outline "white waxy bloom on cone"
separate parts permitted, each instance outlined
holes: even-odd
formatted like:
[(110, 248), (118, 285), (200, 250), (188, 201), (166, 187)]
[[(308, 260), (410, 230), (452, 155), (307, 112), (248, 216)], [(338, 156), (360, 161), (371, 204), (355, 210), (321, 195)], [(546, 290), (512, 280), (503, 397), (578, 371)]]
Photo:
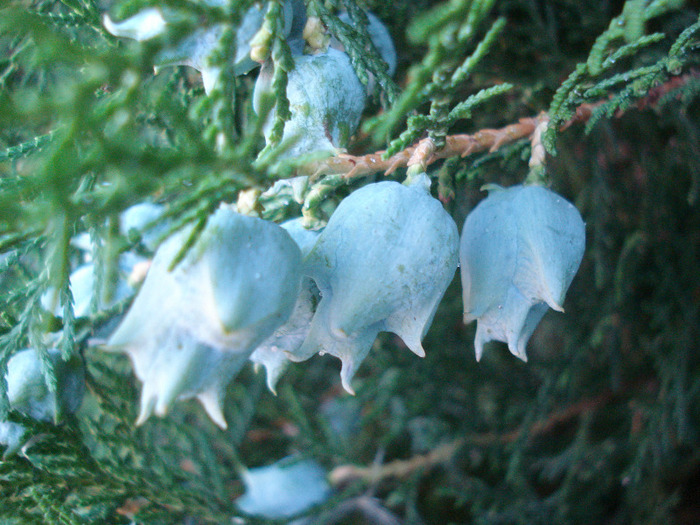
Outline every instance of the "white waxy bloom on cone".
[(168, 24), (159, 8), (152, 7), (143, 10), (131, 17), (120, 22), (113, 21), (109, 15), (105, 14), (103, 18), (103, 24), (108, 32), (115, 36), (129, 38), (138, 41), (145, 41), (158, 36), (164, 33)]
[[(198, 28), (178, 41), (175, 46), (165, 48), (156, 56), (157, 68), (164, 66), (184, 65), (195, 68), (202, 74), (205, 91), (210, 94), (216, 84), (222, 69), (209, 63), (221, 42), (221, 38), (224, 33), (225, 25), (215, 24)], [(171, 23), (178, 18), (175, 11), (169, 8), (149, 7), (120, 22), (113, 21), (107, 14), (102, 20), (106, 30), (115, 36), (128, 38), (140, 41), (145, 41), (164, 34)], [(233, 61), (235, 74), (240, 75), (248, 72), (259, 65), (250, 58), (250, 42), (261, 27), (265, 13), (262, 6), (254, 5), (245, 12), (236, 31), (236, 52)], [(293, 17), (299, 10), (295, 4), (296, 0), (288, 0), (284, 3), (285, 35), (290, 33)], [(224, 6), (225, 2), (218, 0), (204, 0), (211, 7)]]
[(52, 364), (54, 373), (57, 381), (55, 392), (47, 385), (39, 352), (35, 349), (25, 349), (13, 355), (8, 362), (6, 375), (7, 391), (10, 408), (18, 411), (36, 420), (48, 422), (57, 422), (64, 414), (76, 412), (82, 402), (84, 391), (84, 369), (80, 357), (74, 357), (67, 361), (63, 360), (60, 351), (56, 349), (48, 349), (48, 357)]
[[(130, 276), (138, 271), (139, 267), (147, 263), (147, 259), (130, 252), (125, 252), (120, 255), (118, 263), (117, 280), (113, 284), (113, 291), (109, 298), (99, 296), (95, 299), (95, 279), (96, 267), (93, 261), (77, 267), (69, 276), (70, 286), (73, 299), (73, 314), (76, 318), (87, 317), (91, 316), (93, 304), (98, 312), (112, 307), (117, 303), (126, 299), (134, 294), (134, 288), (130, 281)], [(42, 296), (41, 301), (43, 307), (58, 317), (62, 317), (64, 305), (59, 301), (54, 300), (57, 292), (55, 288), (49, 288)]]
[[(381, 20), (371, 12), (367, 11), (366, 13), (368, 20), (367, 30), (373, 44), (387, 65), (387, 72), (391, 77), (394, 73), (397, 66), (397, 55), (393, 41), (388, 30)], [(343, 12), (338, 16), (342, 21), (350, 25), (354, 25), (351, 18), (347, 12)]]
[(143, 382), (137, 425), (143, 424), (152, 413), (162, 417), (167, 414), (174, 401), (196, 398), (214, 423), (223, 429), (227, 428), (222, 405), (227, 387), (247, 361), (247, 354), (239, 354), (219, 349), (202, 344), (185, 332), (174, 330), (169, 334), (163, 334), (159, 341), (163, 346), (155, 350), (151, 347), (136, 347), (128, 352), (133, 364), (136, 376)]
[(119, 217), (119, 229), (121, 234), (128, 238), (133, 233), (140, 235), (140, 242), (149, 252), (154, 252), (157, 247), (157, 241), (168, 229), (170, 225), (168, 219), (164, 219), (163, 216), (166, 210), (164, 206), (148, 202), (141, 202), (130, 207), (123, 211)]
[[(316, 305), (318, 301), (318, 289), (310, 278), (303, 277), (300, 290), (293, 312), (287, 322), (281, 326), (252, 353), (250, 360), (257, 365), (262, 365), (266, 368), (268, 388), (274, 393), (277, 381), (290, 363), (290, 356), (294, 356), (301, 346), (307, 336)], [(304, 258), (308, 254), (315, 243), (320, 232), (304, 228), (301, 223), (301, 219), (294, 219), (281, 224), (281, 227), (288, 231), (299, 247)]]
[(482, 356), (484, 343), (493, 340), (506, 342), (511, 353), (523, 360), (527, 359), (525, 346), (548, 307), (561, 312), (565, 295), (581, 262), (585, 247), (585, 224), (574, 206), (556, 193), (539, 186), (516, 186), (506, 189), (495, 186), (490, 188), (490, 194), (468, 215), (463, 229), (460, 248), (461, 277), (463, 286), (464, 316), (465, 324), (477, 319), (475, 350), (477, 361)]
[(158, 249), (143, 285), (126, 316), (108, 342), (108, 349), (122, 350), (130, 355), (137, 376), (143, 383), (140, 414), (137, 423), (142, 423), (153, 413), (165, 415), (174, 401), (196, 397), (213, 420), (222, 427), (226, 426), (221, 407), (225, 388), (256, 347), (288, 319), (293, 310), (301, 280), (301, 255), (299, 249), (287, 232), (274, 223), (238, 214), (228, 207), (222, 207), (208, 219), (206, 227), (180, 263), (171, 271), (170, 267), (189, 235), (189, 229), (172, 236)]
[(307, 358), (318, 352), (334, 355), (342, 360), (341, 380), (345, 390), (352, 392), (350, 381), (359, 365), (368, 353), (377, 334), (382, 330), (396, 333), (412, 351), (421, 357), (425, 354), (421, 342), (431, 323), (439, 302), (452, 279), (458, 264), (458, 233), (455, 223), (439, 202), (429, 194), (430, 180), (422, 173), (408, 186), (388, 181), (366, 185), (343, 200), (335, 211), (305, 262), (308, 274), (316, 281), (321, 293), (321, 299), (313, 319), (308, 337), (294, 358)]
[[(133, 295), (136, 287), (149, 263), (148, 259), (131, 250), (120, 254), (115, 271), (111, 276), (114, 280), (109, 283), (103, 274), (102, 279), (96, 279), (97, 267), (91, 256), (94, 250), (93, 241), (87, 232), (83, 232), (71, 239), (71, 244), (84, 252), (82, 256), (85, 262), (72, 271), (69, 278), (73, 304), (73, 315), (77, 318), (91, 316), (94, 306), (96, 313), (109, 308)], [(140, 244), (152, 253), (157, 247), (156, 239), (168, 230), (168, 221), (161, 218), (165, 210), (164, 206), (143, 202), (130, 207), (119, 215), (119, 229), (121, 234), (127, 237), (133, 234), (140, 235)], [(42, 296), (41, 300), (43, 308), (62, 318), (64, 306), (58, 299), (56, 289), (51, 287)], [(102, 290), (97, 289), (95, 280), (102, 282)]]
[[(381, 57), (387, 65), (387, 72), (389, 76), (393, 76), (396, 70), (397, 64), (397, 55), (393, 41), (387, 28), (377, 16), (366, 10), (367, 20), (367, 31), (374, 46)], [(339, 14), (339, 19), (348, 25), (355, 26), (349, 14), (345, 11)], [(333, 36), (330, 45), (334, 48), (344, 51), (344, 46)], [(375, 80), (371, 74), (366, 89), (368, 94), (374, 90)]]
[[(79, 357), (74, 357), (67, 361), (63, 360), (58, 349), (49, 349), (48, 354), (56, 379), (56, 388), (53, 392), (47, 384), (40, 355), (36, 349), (25, 349), (14, 354), (8, 362), (5, 379), (7, 384), (7, 394), (10, 408), (39, 421), (59, 423), (63, 415), (77, 411), (82, 402), (85, 386), (85, 377), (83, 364)], [(3, 459), (15, 453), (24, 445), (26, 429), (22, 424), (6, 421), (0, 421), (0, 445), (5, 445)]]
[(327, 500), (333, 493), (327, 479), (327, 473), (320, 464), (311, 459), (301, 460), (290, 456), (270, 465), (242, 471), (241, 476), (246, 490), (244, 494), (235, 501), (236, 505), (246, 513), (270, 519), (290, 518), (303, 512)]
[(24, 441), (24, 437), (27, 429), (22, 425), (17, 423), (6, 421), (0, 421), (0, 445), (4, 445), (5, 449), (2, 456), (2, 460), (9, 458), (22, 448)]
[[(291, 117), (285, 124), (281, 142), (292, 141), (291, 145), (284, 155), (290, 158), (316, 152), (334, 153), (340, 148), (345, 147), (358, 126), (365, 104), (365, 89), (357, 77), (346, 54), (330, 47), (327, 52), (314, 55), (303, 55), (298, 52), (293, 55), (294, 67), (288, 74), (287, 95)], [(256, 81), (254, 96), (254, 109), (258, 111), (262, 95), (270, 92), (273, 72), (272, 63), (266, 63)], [(274, 109), (269, 116), (264, 129), (265, 137), (269, 140), (274, 118)]]

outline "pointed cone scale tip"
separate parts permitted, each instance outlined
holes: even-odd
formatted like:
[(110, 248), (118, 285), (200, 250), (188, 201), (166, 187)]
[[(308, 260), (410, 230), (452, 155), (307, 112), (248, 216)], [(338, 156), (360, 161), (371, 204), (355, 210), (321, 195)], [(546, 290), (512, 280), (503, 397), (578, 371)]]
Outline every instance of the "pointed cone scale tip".
[(477, 323), (477, 329), (475, 335), (474, 341), (475, 357), (478, 363), (482, 357), (483, 353), (483, 344), (488, 341), (483, 337), (483, 333), (479, 330), (479, 326)]
[(205, 406), (205, 409), (208, 415), (217, 426), (223, 430), (226, 430), (228, 427), (223, 414), (218, 407), (216, 411), (212, 410), (208, 410)]
[(413, 344), (414, 345), (409, 346), (409, 348), (413, 353), (419, 357), (423, 358), (426, 356), (426, 352), (422, 346), (422, 344), (418, 343), (417, 345)]
[(157, 401), (154, 412), (158, 417), (165, 417), (168, 413), (172, 402), (161, 398)]
[(508, 342), (508, 347), (511, 353), (520, 359), (524, 362), (528, 360), (524, 344), (522, 346), (512, 342)]
[(266, 368), (266, 384), (269, 391), (275, 396), (277, 396), (276, 388), (276, 384), (279, 377), (270, 369)]
[(342, 364), (340, 376), (342, 385), (345, 391), (354, 396), (356, 393), (350, 384), (351, 379), (354, 374), (354, 366), (351, 361), (346, 359), (342, 359)]
[(136, 426), (140, 426), (146, 422), (153, 412), (156, 401), (155, 397), (150, 397), (147, 399), (142, 398), (140, 412), (135, 423)]
[(565, 311), (563, 307), (554, 301), (552, 300), (547, 300), (546, 303), (550, 308), (556, 311), (561, 313), (565, 313)]
[(564, 313), (564, 308), (554, 299), (550, 290), (546, 286), (544, 290), (545, 297), (542, 298), (547, 305), (552, 309), (558, 312)]
[[(260, 370), (264, 367), (266, 378), (266, 385), (268, 389), (273, 395), (277, 396), (276, 385), (281, 375), (281, 371), (279, 367), (269, 363), (263, 364), (258, 362), (254, 362), (254, 370), (256, 374), (260, 373)], [(289, 357), (286, 351), (285, 354)]]
[(404, 343), (410, 351), (419, 357), (424, 358), (426, 354), (424, 349), (419, 335), (412, 333), (407, 333), (404, 331), (399, 331), (398, 335), (399, 335)]
[(354, 390), (350, 384), (346, 379), (341, 377), (341, 380), (343, 388), (348, 394), (355, 396), (356, 394), (355, 390)]
[(275, 379), (271, 373), (267, 373), (267, 386), (269, 391), (275, 396), (277, 396), (276, 385), (277, 381), (277, 377)]
[(139, 41), (147, 40), (163, 33), (167, 24), (158, 8), (150, 8), (144, 10), (130, 18), (119, 22), (113, 21), (108, 14), (105, 14), (102, 21), (105, 28), (113, 36), (130, 38)]
[(227, 429), (227, 423), (225, 419), (219, 399), (215, 392), (211, 391), (207, 391), (198, 395), (197, 398), (207, 414), (213, 422), (223, 430)]

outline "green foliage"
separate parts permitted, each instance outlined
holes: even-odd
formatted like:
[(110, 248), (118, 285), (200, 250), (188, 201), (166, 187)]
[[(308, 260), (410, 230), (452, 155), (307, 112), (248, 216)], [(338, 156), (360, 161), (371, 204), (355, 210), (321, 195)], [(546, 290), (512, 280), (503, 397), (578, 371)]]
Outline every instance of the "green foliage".
[[(371, 73), (377, 80), (377, 87), (381, 89), (386, 98), (387, 105), (393, 105), (398, 94), (397, 86), (386, 71), (386, 65), (382, 60), (367, 31), (367, 17), (357, 3), (350, 0), (337, 0), (329, 2), (327, 8), (324, 2), (316, 0), (305, 0), (308, 10), (309, 16), (318, 16), (328, 29), (341, 43), (346, 51), (361, 82), (367, 85)], [(342, 7), (346, 10), (356, 27), (352, 27), (344, 23), (331, 13), (331, 9), (338, 9)]]
[(283, 34), (284, 21), (281, 2), (270, 2), (270, 4), (263, 23), (263, 27), (271, 26), (270, 37), (272, 50), (271, 55), (273, 65), (272, 94), (276, 110), (275, 118), (270, 135), (270, 146), (278, 145), (282, 137), (285, 122), (291, 117), (289, 102), (286, 97), (287, 79), (287, 74), (293, 67), (293, 62), (290, 50)]
[[(396, 336), (381, 335), (355, 379), (356, 397), (339, 393), (336, 361), (321, 357), (290, 366), (274, 397), (265, 390), (264, 377), (246, 368), (229, 387), (225, 404), (228, 430), (216, 429), (194, 402), (178, 402), (172, 414), (134, 427), (139, 386), (126, 359), (98, 349), (130, 301), (100, 309), (98, 298), (113, 294), (120, 253), (132, 250), (151, 256), (138, 239), (119, 232), (118, 215), (134, 203), (156, 202), (165, 206), (160, 240), (186, 224), (194, 225), (188, 246), (220, 202), (235, 202), (241, 190), (263, 191), (296, 174), (294, 161), (277, 164), (282, 129), (291, 112), (285, 89), (292, 56), (282, 33), (283, 1), (264, 1), (267, 53), (273, 65), (272, 93), (255, 116), (250, 102), (257, 72), (235, 77), (229, 57), (235, 50), (235, 31), (251, 2), (229, 2), (220, 7), (182, 0), (165, 2), (182, 17), (171, 34), (140, 43), (122, 41), (104, 32), (101, 20), (108, 3), (89, 0), (10, 0), (0, 11), (0, 418), (26, 426), (29, 441), (21, 452), (0, 462), (0, 523), (227, 523), (241, 515), (233, 502), (243, 491), (239, 471), (295, 454), (313, 457), (327, 468), (367, 465), (382, 475), (346, 477), (314, 519), (319, 523), (369, 522), (522, 524), (647, 523), (696, 523), (700, 514), (696, 497), (700, 476), (700, 359), (697, 353), (699, 309), (700, 79), (696, 71), (700, 25), (696, 6), (676, 0), (633, 0), (601, 3), (468, 0), (398, 2), (305, 0), (306, 6), (344, 46), (361, 81), (373, 78), (381, 107), (369, 107), (351, 150), (361, 156), (383, 147), (390, 156), (428, 135), (439, 148), (448, 134), (503, 126), (546, 110), (549, 115), (547, 172), (557, 190), (578, 205), (587, 223), (588, 243), (583, 265), (567, 297), (566, 314), (548, 313), (529, 344), (529, 363), (516, 362), (500, 344), (489, 345), (480, 364), (472, 360), (474, 327), (463, 325), (458, 279), (450, 286), (424, 342), (428, 357), (418, 360)], [(88, 369), (88, 393), (80, 411), (60, 425), (38, 423), (8, 410), (5, 375), (10, 356), (28, 346), (59, 348), (64, 356), (81, 355)], [(430, 168), (439, 194), (459, 225), (483, 195), (478, 189), (486, 183), (514, 184), (526, 179), (531, 144), (523, 139), (462, 159), (454, 156)], [(154, 57), (201, 23), (224, 23), (221, 47), (212, 62), (222, 67), (221, 82), (207, 95), (189, 68), (164, 68), (153, 75)], [(315, 179), (301, 190), (282, 185), (259, 199), (263, 215), (278, 222), (318, 208), (315, 219), (327, 216), (350, 187), (341, 172)], [(79, 234), (90, 235), (96, 275), (91, 315), (75, 318), (69, 274), (87, 255), (73, 243)], [(400, 51), (398, 74), (390, 79), (369, 38), (362, 6), (372, 8), (388, 25)], [(135, 0), (109, 5), (111, 14), (123, 18), (154, 2)], [(267, 148), (260, 129), (274, 107), (276, 129)], [(592, 105), (586, 125), (565, 127), (582, 104)], [(411, 464), (401, 475), (381, 470), (399, 460)], [(428, 455), (445, 445), (452, 451), (438, 461)], [(345, 8), (356, 26), (345, 25), (336, 14)], [(47, 365), (47, 384), (56, 383)]]
[[(415, 19), (408, 29), (408, 37), (414, 45), (428, 45), (428, 51), (420, 65), (415, 65), (410, 73), (412, 81), (388, 112), (369, 127), (377, 143), (384, 141), (410, 113), (429, 102), (429, 111), (427, 115), (421, 114), (408, 116), (407, 128), (397, 139), (390, 142), (385, 156), (391, 156), (411, 145), (426, 131), (439, 148), (444, 146), (445, 136), (456, 120), (462, 118), (469, 118), (471, 107), (508, 90), (511, 86), (507, 84), (480, 91), (470, 97), (471, 103), (465, 101), (450, 110), (453, 100), (464, 95), (458, 91), (469, 78), (476, 66), (488, 52), (505, 26), (505, 19), (495, 20), (480, 42), (476, 40), (476, 29), (485, 24), (493, 5), (493, 0), (453, 2), (437, 6), (427, 13)], [(476, 42), (474, 50), (464, 59), (465, 52)], [(457, 24), (455, 20), (462, 20), (463, 24)]]
[[(551, 121), (544, 142), (551, 153), (555, 152), (555, 140), (558, 128), (574, 116), (575, 108), (584, 103), (598, 101), (607, 97), (611, 99), (596, 108), (588, 123), (589, 130), (603, 117), (611, 118), (616, 112), (628, 109), (634, 102), (647, 96), (649, 90), (667, 80), (670, 74), (676, 74), (697, 59), (693, 53), (689, 53), (693, 35), (697, 30), (697, 24), (691, 25), (681, 33), (665, 55), (661, 54), (651, 65), (637, 65), (625, 59), (643, 57), (644, 49), (667, 38), (664, 33), (644, 34), (645, 25), (655, 18), (679, 8), (682, 2), (664, 1), (629, 0), (625, 4), (622, 13), (611, 21), (608, 29), (596, 39), (585, 62), (580, 62), (556, 92), (548, 111)], [(625, 70), (615, 73), (623, 62)]]

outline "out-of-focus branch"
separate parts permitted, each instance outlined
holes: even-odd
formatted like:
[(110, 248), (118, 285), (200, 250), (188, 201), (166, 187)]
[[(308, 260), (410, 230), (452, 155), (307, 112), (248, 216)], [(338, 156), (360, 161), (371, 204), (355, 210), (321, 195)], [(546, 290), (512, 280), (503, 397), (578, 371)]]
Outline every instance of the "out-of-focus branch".
[[(461, 437), (438, 447), (424, 455), (418, 455), (406, 460), (397, 460), (381, 465), (362, 466), (348, 465), (342, 465), (335, 468), (329, 475), (330, 482), (335, 486), (342, 485), (352, 480), (360, 480), (370, 483), (374, 483), (393, 478), (405, 478), (420, 469), (429, 469), (437, 465), (450, 461), (455, 454), (463, 445), (480, 446), (490, 446), (494, 444), (510, 444), (520, 437), (524, 429), (517, 429), (505, 434), (487, 433)], [(610, 402), (614, 396), (613, 392), (608, 391), (594, 397), (582, 400), (560, 411), (554, 412), (547, 418), (531, 426), (527, 431), (529, 440), (550, 433), (557, 426), (571, 421), (583, 413), (594, 411)]]
[(333, 469), (329, 476), (330, 483), (335, 486), (342, 485), (351, 480), (361, 479), (370, 483), (375, 483), (388, 478), (405, 478), (417, 470), (431, 467), (450, 460), (458, 449), (463, 445), (464, 439), (460, 438), (442, 445), (424, 455), (415, 456), (407, 460), (397, 460), (381, 465), (373, 465), (364, 467), (352, 465), (342, 465)]

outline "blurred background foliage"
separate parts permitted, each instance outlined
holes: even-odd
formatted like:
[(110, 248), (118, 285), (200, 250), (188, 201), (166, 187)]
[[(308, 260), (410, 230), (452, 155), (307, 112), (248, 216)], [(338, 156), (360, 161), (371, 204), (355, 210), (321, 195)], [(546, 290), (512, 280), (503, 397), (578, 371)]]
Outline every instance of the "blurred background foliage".
[[(566, 314), (548, 313), (530, 341), (527, 364), (516, 360), (501, 343), (491, 343), (479, 364), (473, 358), (474, 325), (462, 325), (459, 277), (449, 288), (424, 343), (428, 357), (418, 360), (395, 336), (382, 335), (356, 376), (354, 398), (340, 390), (337, 360), (318, 356), (289, 368), (274, 397), (265, 387), (263, 374), (247, 369), (230, 385), (226, 405), (229, 430), (218, 430), (193, 401), (178, 404), (169, 416), (134, 428), (139, 387), (126, 358), (98, 351), (90, 342), (106, 337), (126, 303), (76, 320), (67, 306), (61, 319), (44, 311), (40, 299), (50, 288), (69, 298), (68, 275), (80, 256), (69, 240), (84, 231), (93, 238), (103, 288), (121, 250), (139, 248), (139, 240), (118, 234), (115, 217), (130, 205), (146, 201), (163, 203), (172, 228), (204, 218), (223, 201), (234, 202), (240, 189), (267, 189), (278, 179), (295, 174), (292, 166), (257, 156), (265, 145), (250, 101), (257, 71), (225, 81), (225, 89), (206, 96), (197, 76), (183, 66), (152, 74), (153, 58), (164, 42), (121, 42), (101, 29), (101, 14), (133, 11), (147, 3), (82, 0), (8, 0), (0, 12), (0, 304), (0, 373), (18, 348), (47, 345), (46, 333), (61, 331), (56, 343), (66, 355), (81, 354), (87, 364), (89, 393), (80, 411), (60, 426), (34, 422), (3, 408), (3, 418), (24, 424), (36, 438), (24, 452), (0, 462), (0, 523), (264, 523), (239, 511), (233, 501), (244, 492), (240, 469), (262, 466), (291, 455), (316, 459), (329, 473), (335, 492), (306, 523), (521, 524), (700, 523), (700, 209), (698, 3), (677, 1), (462, 0), (357, 1), (384, 20), (400, 53), (395, 87), (380, 88), (350, 149), (360, 156), (388, 146), (399, 150), (421, 138), (496, 128), (549, 111), (547, 174), (554, 189), (576, 204), (587, 224), (587, 253), (566, 299)], [(483, 183), (515, 184), (527, 177), (530, 142), (524, 138), (490, 152), (434, 163), (428, 173), (452, 190), (445, 204), (459, 225), (481, 198)], [(277, 220), (300, 214), (299, 205), (289, 200), (270, 206), (269, 216)], [(208, 14), (199, 3), (166, 2), (193, 14), (189, 24)], [(341, 185), (318, 213), (321, 219), (349, 189)], [(480, 102), (452, 119), (449, 112), (474, 94)], [(561, 128), (583, 104), (590, 104), (591, 116)], [(305, 2), (333, 13), (351, 1)], [(456, 83), (445, 82), (471, 55), (476, 58)], [(235, 19), (251, 2), (232, 2), (227, 15)], [(466, 13), (482, 12), (478, 26), (467, 28)], [(484, 97), (484, 89), (507, 84), (512, 88)], [(471, 35), (462, 41), (436, 38), (461, 32)], [(352, 184), (382, 179), (381, 173)]]

